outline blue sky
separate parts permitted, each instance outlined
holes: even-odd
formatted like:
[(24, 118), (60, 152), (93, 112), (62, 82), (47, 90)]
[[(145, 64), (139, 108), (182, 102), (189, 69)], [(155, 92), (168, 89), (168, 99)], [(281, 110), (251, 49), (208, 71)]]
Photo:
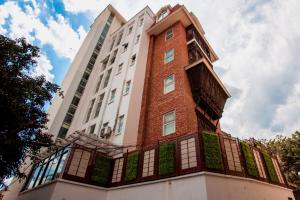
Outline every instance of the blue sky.
[(41, 48), (41, 55), (38, 61), (39, 65), (35, 73), (44, 75), (53, 82), (60, 84), (70, 64), (95, 18), (110, 2), (127, 20), (148, 4), (155, 13), (162, 6), (169, 4), (174, 5), (178, 3), (183, 4), (198, 17), (204, 28), (208, 40), (220, 58), (214, 65), (214, 69), (219, 75), (229, 90), (232, 96), (226, 105), (221, 123), (222, 128), (227, 132), (240, 137), (248, 137), (271, 138), (278, 134), (290, 134), (300, 127), (300, 33), (300, 0), (227, 0), (225, 4), (224, 0), (202, 0), (198, 1), (190, 0), (169, 1), (121, 0), (31, 0), (6, 1), (0, 0), (0, 33), (12, 38), (23, 37)]

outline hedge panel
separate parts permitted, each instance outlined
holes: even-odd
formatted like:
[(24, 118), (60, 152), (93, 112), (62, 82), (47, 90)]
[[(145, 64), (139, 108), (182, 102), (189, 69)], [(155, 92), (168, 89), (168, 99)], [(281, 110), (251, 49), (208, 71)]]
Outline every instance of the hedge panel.
[(171, 174), (175, 172), (175, 144), (173, 143), (165, 143), (161, 145), (160, 144), (159, 153), (159, 175), (166, 175)]
[(269, 175), (270, 181), (274, 183), (278, 183), (279, 181), (279, 180), (276, 173), (271, 157), (267, 153), (263, 152), (263, 155), (267, 170)]
[(107, 185), (110, 180), (110, 176), (112, 165), (112, 161), (109, 159), (105, 157), (101, 156), (97, 156), (96, 159), (95, 166), (93, 169), (91, 177), (91, 180), (97, 184), (103, 185)]
[(125, 181), (132, 181), (136, 179), (137, 177), (138, 168), (139, 152), (136, 152), (128, 154), (126, 166), (125, 179)]
[(246, 164), (247, 171), (248, 175), (255, 177), (258, 177), (258, 171), (256, 166), (254, 157), (253, 152), (251, 148), (247, 143), (243, 142), (241, 142), (241, 147), (244, 157)]
[(207, 168), (212, 169), (222, 170), (224, 169), (221, 151), (219, 142), (218, 137), (216, 134), (207, 132), (202, 132), (203, 145), (204, 151), (205, 165)]

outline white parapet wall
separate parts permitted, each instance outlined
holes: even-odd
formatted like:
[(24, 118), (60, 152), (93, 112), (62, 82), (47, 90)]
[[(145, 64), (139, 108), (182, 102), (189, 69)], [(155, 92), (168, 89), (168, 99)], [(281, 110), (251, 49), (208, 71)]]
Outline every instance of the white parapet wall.
[(111, 188), (106, 188), (88, 185), (65, 180), (59, 179), (47, 184), (39, 186), (33, 189), (20, 193), (18, 200), (93, 200), (132, 200), (136, 199), (151, 200), (289, 200), (289, 198), (294, 199), (292, 190), (282, 187), (251, 179), (231, 176), (206, 172), (201, 172), (192, 174), (160, 180), (141, 183), (117, 187)]

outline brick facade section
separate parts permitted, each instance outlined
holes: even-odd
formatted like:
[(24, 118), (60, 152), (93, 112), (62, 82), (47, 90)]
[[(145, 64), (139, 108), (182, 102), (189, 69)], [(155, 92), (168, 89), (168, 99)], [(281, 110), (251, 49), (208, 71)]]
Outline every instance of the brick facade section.
[[(172, 139), (179, 136), (197, 132), (197, 119), (195, 111), (195, 104), (192, 95), (187, 75), (184, 67), (188, 65), (188, 54), (186, 42), (186, 33), (185, 28), (179, 21), (157, 36), (152, 36), (147, 66), (146, 78), (142, 108), (141, 112), (142, 116), (140, 122), (140, 127), (138, 141), (142, 146), (154, 144), (161, 140)], [(167, 136), (163, 136), (163, 114), (175, 110), (176, 116), (176, 133)], [(164, 94), (164, 79), (171, 74), (175, 74), (175, 90), (167, 94)], [(174, 48), (174, 60), (164, 65), (164, 59), (165, 51)], [(173, 31), (173, 36), (170, 40), (165, 40), (165, 33), (171, 27)]]

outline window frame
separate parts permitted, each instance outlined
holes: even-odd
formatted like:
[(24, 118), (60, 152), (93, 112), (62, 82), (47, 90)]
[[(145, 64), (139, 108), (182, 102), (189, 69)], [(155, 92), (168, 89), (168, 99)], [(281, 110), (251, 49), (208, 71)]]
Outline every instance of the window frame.
[[(175, 109), (171, 111), (169, 111), (163, 114), (162, 121), (163, 122), (162, 125), (163, 130), (162, 133), (163, 133), (162, 136), (166, 136), (176, 133), (176, 111)], [(169, 133), (166, 133), (165, 130), (165, 126), (169, 124), (172, 124), (170, 123), (174, 123), (174, 131)], [(166, 115), (170, 114), (172, 113), (174, 114), (173, 118), (174, 118), (172, 121), (168, 122), (165, 123), (165, 121)]]
[[(124, 114), (118, 117), (118, 119), (117, 130), (115, 134), (116, 135), (120, 135), (122, 133), (124, 124), (125, 116)], [(121, 124), (121, 128), (120, 126)]]
[(110, 96), (110, 103), (113, 103), (116, 97), (116, 93), (117, 89), (115, 87), (112, 91), (111, 89)]
[[(166, 32), (165, 35), (165, 39), (166, 41), (171, 39), (171, 37), (172, 39), (174, 35), (173, 28), (169, 28)], [(170, 30), (171, 32), (171, 34), (167, 34), (169, 33)]]
[(135, 65), (136, 61), (136, 54), (133, 54), (130, 59), (130, 66), (131, 66)]
[(124, 89), (124, 93), (123, 94), (124, 96), (128, 94), (129, 94), (129, 93), (131, 86), (131, 80), (127, 80), (129, 81), (126, 81)]
[(94, 98), (90, 101), (89, 105), (86, 115), (84, 122), (85, 123), (87, 123), (89, 120), (91, 116), (93, 109), (95, 101), (95, 98)]
[(140, 40), (140, 36), (141, 37), (139, 33), (136, 37), (135, 45), (136, 44), (138, 44)]
[(117, 72), (116, 75), (120, 74), (122, 71), (124, 63), (120, 63), (118, 66)]
[(132, 25), (130, 26), (129, 26), (127, 35), (129, 36), (131, 34), (133, 30), (133, 25)]
[[(175, 75), (173, 74), (169, 75), (164, 79), (164, 94), (167, 94), (171, 92), (175, 91)], [(166, 82), (169, 77), (173, 77), (172, 80), (171, 84), (167, 85), (167, 84)], [(173, 86), (171, 89), (167, 90), (168, 87), (170, 87)]]
[[(172, 62), (174, 60), (175, 56), (174, 48), (169, 48), (171, 49), (167, 49), (164, 54), (164, 64), (166, 64)], [(172, 55), (168, 55), (168, 52), (172, 52)]]

